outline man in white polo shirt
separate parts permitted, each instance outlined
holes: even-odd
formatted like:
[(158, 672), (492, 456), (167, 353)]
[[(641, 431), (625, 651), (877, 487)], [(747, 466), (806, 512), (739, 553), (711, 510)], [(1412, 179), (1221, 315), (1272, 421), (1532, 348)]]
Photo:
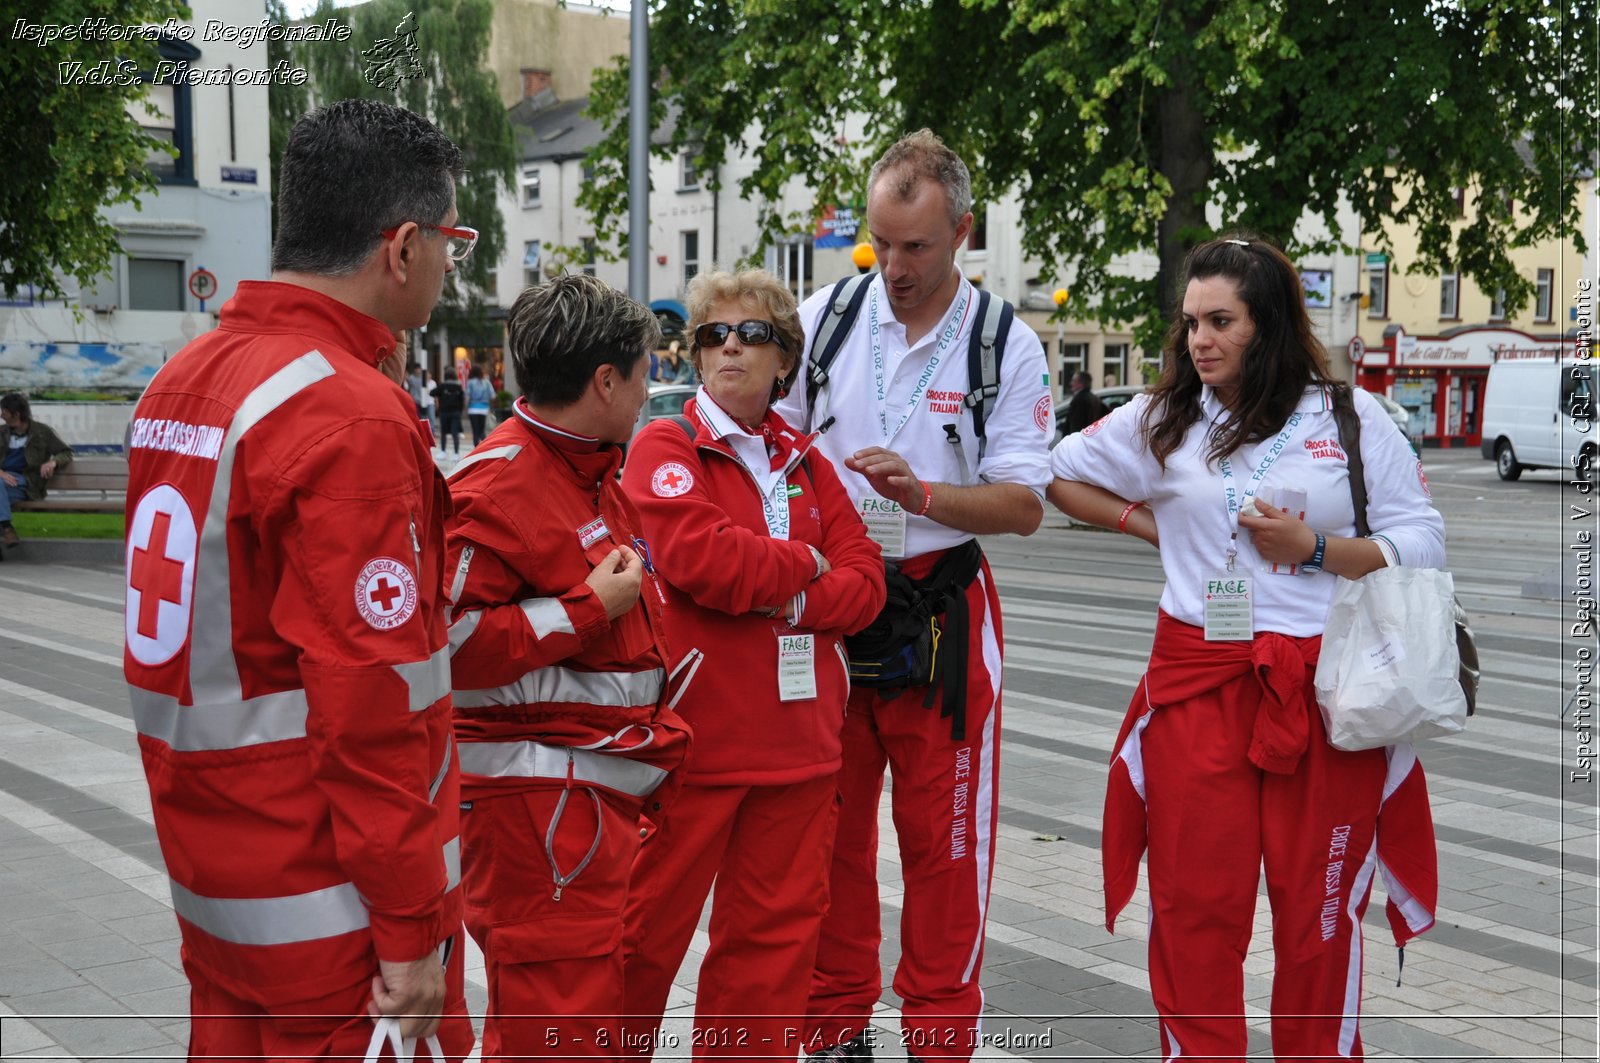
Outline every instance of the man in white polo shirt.
[[(954, 265), (972, 224), (970, 178), (964, 162), (927, 129), (902, 138), (876, 162), (869, 177), (867, 220), (881, 272), (872, 278), (822, 388), (796, 387), (777, 409), (792, 424), (825, 429), (816, 445), (835, 465), (871, 532), (905, 576), (928, 585), (968, 561), (941, 620), (943, 643), (932, 675), (899, 690), (867, 685), (876, 666), (852, 650), (853, 690), (845, 718), (840, 820), (831, 876), (831, 896), (813, 976), (805, 1050), (837, 1059), (870, 1059), (869, 1019), (880, 992), (878, 948), (881, 936), (876, 876), (877, 811), (886, 765), (893, 779), (892, 798), (904, 876), (902, 955), (893, 986), (904, 1002), (902, 1025), (907, 1054), (922, 1060), (967, 1060), (977, 1046), (983, 998), (979, 983), (997, 815), (1002, 629), (993, 579), (973, 540), (977, 534), (1031, 534), (1041, 523), (1052, 409), (1042, 345), (1031, 330), (1013, 320), (1004, 341), (996, 396), (987, 404), (982, 447), (965, 399), (970, 390), (968, 352), (979, 294)], [(833, 299), (826, 289), (805, 302), (799, 313), (811, 347)]]

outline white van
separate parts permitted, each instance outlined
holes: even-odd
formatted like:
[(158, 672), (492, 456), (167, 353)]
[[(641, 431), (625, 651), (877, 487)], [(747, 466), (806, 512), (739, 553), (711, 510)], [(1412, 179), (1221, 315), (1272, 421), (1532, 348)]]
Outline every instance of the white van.
[(1568, 358), (1563, 360), (1499, 360), (1490, 368), (1483, 414), (1481, 453), (1485, 459), (1495, 460), (1499, 478), (1509, 481), (1518, 479), (1524, 469), (1558, 468), (1594, 479), (1596, 462), (1595, 395), (1593, 361)]

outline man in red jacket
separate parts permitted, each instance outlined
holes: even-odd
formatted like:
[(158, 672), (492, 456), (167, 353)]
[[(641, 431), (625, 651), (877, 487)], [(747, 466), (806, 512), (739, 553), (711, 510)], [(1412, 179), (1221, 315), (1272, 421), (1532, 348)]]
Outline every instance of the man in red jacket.
[(462, 991), (457, 768), (451, 754), (449, 676), (442, 602), (443, 521), (449, 502), (408, 398), (394, 382), (397, 331), (426, 324), (451, 265), (469, 252), (476, 233), (456, 226), (455, 183), (462, 155), (429, 121), (376, 101), (345, 100), (306, 115), (291, 133), (282, 164), (272, 282), (244, 282), (222, 310), (220, 328), (193, 342), (157, 374), (135, 410), (129, 441), (125, 671), (192, 990), (191, 1057), (298, 1058), (364, 1054), (375, 1014), (400, 1016), (403, 1035), (439, 1034), (448, 1058), (459, 1061), (473, 1046)]
[(687, 751), (688, 730), (670, 707), (662, 609), (665, 599), (639, 535), (638, 516), (616, 483), (622, 449), (646, 397), (649, 352), (659, 343), (659, 327), (651, 311), (590, 276), (563, 276), (520, 295), (508, 318), (508, 346), (522, 392), (509, 418), (454, 469), (451, 486), (456, 509), (447, 535), (452, 617), (449, 631), (461, 766), (467, 927), (484, 951), (490, 997), (482, 1053), (484, 1060), (536, 1055), (618, 1058), (622, 1004), (622, 908), (641, 835), (640, 816), (655, 817), (664, 802), (663, 783)]

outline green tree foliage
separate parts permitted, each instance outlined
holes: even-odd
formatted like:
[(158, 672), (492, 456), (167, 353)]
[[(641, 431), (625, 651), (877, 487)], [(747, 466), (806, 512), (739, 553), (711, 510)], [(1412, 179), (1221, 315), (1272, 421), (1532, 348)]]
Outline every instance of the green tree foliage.
[(118, 229), (99, 211), (102, 206), (131, 202), (157, 186), (146, 161), (161, 143), (143, 133), (131, 109), (141, 107), (144, 90), (137, 73), (153, 69), (158, 57), (154, 43), (140, 36), (131, 40), (59, 39), (46, 43), (39, 37), (17, 36), (19, 20), (37, 27), (80, 26), (83, 20), (103, 18), (117, 26), (164, 23), (168, 19), (187, 20), (189, 11), (179, 0), (42, 0), (24, 5), (10, 5), (4, 18), (5, 58), (0, 63), (0, 154), (6, 170), (0, 181), (0, 291), (12, 293), (31, 284), (43, 298), (63, 297), (62, 277), (73, 276), (82, 285), (109, 271), (120, 248)]
[[(1517, 275), (1506, 251), (1560, 234), (1581, 243), (1576, 180), (1596, 151), (1596, 19), (1579, 0), (998, 0), (659, 0), (651, 6), (652, 121), (676, 115), (671, 141), (658, 151), (698, 150), (707, 169), (724, 161), (734, 144), (753, 150), (757, 168), (738, 185), (741, 195), (771, 204), (792, 177), (812, 183), (818, 204), (859, 200), (872, 156), (903, 132), (929, 125), (972, 164), (979, 202), (1014, 188), (1021, 197), (1026, 252), (1046, 263), (1046, 276), (1072, 277), (1073, 311), (1110, 323), (1145, 319), (1140, 340), (1154, 346), (1187, 250), (1220, 229), (1246, 227), (1287, 243), (1292, 254), (1333, 249), (1296, 238), (1295, 224), (1308, 209), (1337, 234), (1336, 205), (1345, 196), (1372, 232), (1409, 222), (1421, 233), (1423, 256), (1407, 270), (1436, 273), (1448, 261), (1488, 291), (1502, 286), (1513, 311), (1532, 295), (1532, 280)], [(591, 108), (610, 134), (594, 153), (597, 176), (580, 198), (608, 238), (626, 214), (626, 60), (596, 81)], [(1158, 249), (1162, 273), (1146, 281), (1117, 274), (1116, 256)], [(808, 223), (768, 208), (761, 217), (766, 238)], [(846, 115), (866, 123), (865, 142), (846, 143)], [(1457, 188), (1478, 208), (1469, 224), (1459, 216)]]
[[(390, 101), (429, 118), (462, 149), (468, 173), (457, 189), (459, 222), (481, 232), (474, 254), (448, 279), (436, 320), (452, 325), (482, 324), (481, 290), (487, 286), (488, 272), (505, 252), (505, 235), (497, 194), (514, 180), (515, 154), (512, 133), (486, 61), (493, 0), (374, 0), (355, 7), (335, 8), (330, 0), (322, 0), (310, 20), (342, 19), (353, 32), (342, 45), (311, 41), (295, 46), (295, 61), (309, 69), (312, 102), (361, 97)], [(410, 13), (414, 15), (416, 52), (423, 74), (381, 88), (367, 79), (368, 64), (361, 54), (381, 41), (395, 39), (397, 27)], [(275, 157), (304, 106), (274, 100), (271, 105)]]

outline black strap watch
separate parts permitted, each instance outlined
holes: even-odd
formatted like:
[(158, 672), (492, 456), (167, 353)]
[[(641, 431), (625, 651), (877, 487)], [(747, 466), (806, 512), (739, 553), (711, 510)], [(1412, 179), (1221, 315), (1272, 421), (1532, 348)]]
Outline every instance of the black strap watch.
[(1326, 541), (1324, 534), (1316, 532), (1316, 541), (1314, 551), (1310, 558), (1299, 565), (1298, 570), (1301, 574), (1319, 574), (1323, 569)]

